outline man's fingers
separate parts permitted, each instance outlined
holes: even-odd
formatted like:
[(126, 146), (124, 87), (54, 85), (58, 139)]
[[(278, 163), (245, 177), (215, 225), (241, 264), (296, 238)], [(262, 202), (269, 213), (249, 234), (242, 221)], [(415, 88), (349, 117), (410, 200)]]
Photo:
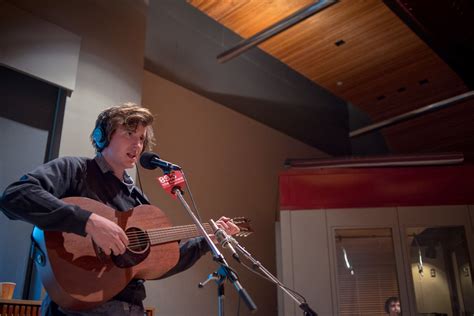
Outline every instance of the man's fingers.
[(119, 249), (120, 253), (118, 254), (121, 254), (125, 253), (125, 252), (127, 248), (126, 246), (127, 246), (126, 244), (122, 243), (120, 243), (120, 245)]
[(128, 237), (122, 228), (112, 221), (92, 213), (86, 225), (86, 231), (103, 251), (107, 255), (113, 254), (118, 255), (124, 253), (129, 243)]
[(129, 240), (126, 234), (123, 230), (120, 229), (120, 232), (119, 237), (121, 241), (124, 245), (124, 246), (128, 246), (129, 242)]
[(228, 224), (229, 228), (229, 232), (232, 236), (233, 235), (237, 233), (240, 232), (240, 228), (235, 224), (234, 223), (229, 221), (227, 224)]
[(110, 247), (100, 247), (105, 255), (111, 255), (112, 251)]
[(217, 222), (220, 227), (221, 225), (221, 229), (222, 228), (227, 232), (229, 229), (229, 225), (223, 221), (219, 221)]
[(122, 243), (118, 243), (120, 244), (117, 244), (112, 248), (114, 256), (115, 255), (119, 255), (124, 253), (125, 251), (125, 247)]
[(126, 252), (126, 247), (123, 243), (119, 242), (118, 242), (106, 247), (103, 248), (105, 254), (108, 255), (120, 255)]
[(229, 217), (222, 216), (216, 223), (218, 226), (225, 230), (227, 234), (233, 235), (239, 232), (240, 231), (239, 227), (232, 222)]

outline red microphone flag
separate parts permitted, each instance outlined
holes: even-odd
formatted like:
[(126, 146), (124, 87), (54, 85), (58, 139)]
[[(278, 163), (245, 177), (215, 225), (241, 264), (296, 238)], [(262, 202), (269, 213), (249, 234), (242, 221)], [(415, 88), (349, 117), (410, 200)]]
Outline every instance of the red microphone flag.
[(157, 178), (158, 181), (165, 191), (172, 195), (175, 199), (177, 195), (173, 194), (175, 189), (179, 189), (181, 190), (182, 185), (185, 181), (183, 175), (181, 171), (172, 171), (169, 173)]

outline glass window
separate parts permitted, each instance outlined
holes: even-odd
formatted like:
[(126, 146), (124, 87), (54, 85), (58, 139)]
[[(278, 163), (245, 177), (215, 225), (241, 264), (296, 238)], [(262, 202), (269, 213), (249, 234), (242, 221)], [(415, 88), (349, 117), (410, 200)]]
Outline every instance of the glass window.
[(392, 234), (392, 230), (388, 228), (369, 228), (365, 229), (335, 229), (337, 270), (337, 285), (339, 308), (339, 315), (385, 315), (385, 303), (389, 297), (399, 297), (399, 290)]
[(472, 266), (470, 261), (464, 229), (461, 225), (456, 227), (420, 227), (407, 229), (407, 241), (409, 246), (412, 276), (415, 295), (417, 312), (422, 315), (474, 315), (474, 293), (472, 281)]

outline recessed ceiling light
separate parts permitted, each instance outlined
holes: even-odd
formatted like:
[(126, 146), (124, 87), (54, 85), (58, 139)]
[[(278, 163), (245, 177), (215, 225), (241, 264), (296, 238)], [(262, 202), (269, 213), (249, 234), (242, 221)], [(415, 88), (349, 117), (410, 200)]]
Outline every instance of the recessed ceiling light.
[(336, 82), (337, 86), (342, 86), (343, 84), (343, 82), (342, 81), (338, 81)]
[(421, 85), (425, 85), (429, 83), (429, 80), (427, 79), (422, 79), (424, 80), (420, 80), (419, 83)]

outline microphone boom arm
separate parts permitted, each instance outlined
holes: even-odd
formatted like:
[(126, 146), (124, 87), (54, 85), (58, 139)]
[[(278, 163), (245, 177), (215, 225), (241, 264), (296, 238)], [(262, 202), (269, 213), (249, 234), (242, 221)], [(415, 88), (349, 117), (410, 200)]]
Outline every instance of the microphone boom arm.
[(286, 288), (277, 277), (272, 274), (257, 260), (242, 246), (238, 243), (236, 239), (229, 235), (229, 239), (236, 249), (242, 253), (245, 257), (251, 261), (254, 268), (258, 268), (269, 280), (275, 284), (285, 293), (298, 304), (298, 305), (303, 311), (305, 316), (317, 316), (316, 312), (310, 308), (306, 301), (299, 298), (293, 293)]
[(205, 239), (208, 244), (211, 251), (213, 255), (213, 259), (221, 265), (219, 271), (222, 271), (222, 275), (225, 275), (235, 287), (239, 295), (243, 300), (251, 312), (257, 310), (257, 307), (245, 289), (243, 288), (238, 280), (237, 276), (228, 265), (222, 254), (220, 252), (217, 247), (212, 241), (201, 223), (189, 206), (183, 196), (179, 187), (173, 188), (173, 193), (175, 194), (190, 216), (195, 224), (198, 230)]

